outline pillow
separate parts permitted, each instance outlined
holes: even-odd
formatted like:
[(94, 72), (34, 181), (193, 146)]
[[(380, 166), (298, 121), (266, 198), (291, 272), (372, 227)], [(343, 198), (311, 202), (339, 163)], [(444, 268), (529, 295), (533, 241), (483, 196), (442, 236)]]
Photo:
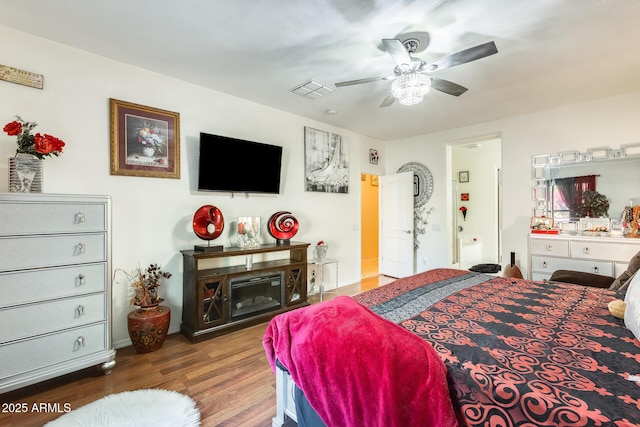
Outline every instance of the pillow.
[(624, 319), (625, 310), (626, 308), (626, 304), (627, 303), (622, 300), (618, 299), (612, 301), (608, 304), (608, 308), (612, 315), (620, 319)]
[(549, 279), (549, 281), (556, 282), (570, 283), (600, 288), (609, 288), (614, 279), (611, 277), (587, 272), (583, 272), (568, 270), (555, 270)]
[(620, 289), (624, 284), (630, 280), (634, 273), (640, 269), (640, 252), (638, 252), (629, 262), (628, 266), (626, 271), (624, 272), (617, 278), (614, 281), (610, 286), (609, 289), (614, 290), (624, 290)]
[(624, 295), (627, 291), (628, 287), (635, 276), (638, 275), (638, 271), (636, 271), (619, 289), (617, 289), (618, 292), (623, 294), (623, 298), (624, 296)]
[(629, 282), (628, 288), (625, 296), (626, 308), (624, 315), (624, 322), (626, 326), (634, 335), (640, 341), (640, 274), (636, 274)]

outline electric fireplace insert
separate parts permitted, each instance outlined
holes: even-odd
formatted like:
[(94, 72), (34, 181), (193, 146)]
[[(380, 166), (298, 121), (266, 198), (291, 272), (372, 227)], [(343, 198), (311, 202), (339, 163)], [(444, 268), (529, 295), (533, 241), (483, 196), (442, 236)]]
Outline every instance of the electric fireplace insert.
[(269, 312), (283, 307), (284, 295), (284, 276), (282, 272), (279, 273), (263, 274), (237, 277), (232, 279), (229, 285), (230, 289), (229, 310), (231, 314), (231, 320), (237, 320), (254, 316), (258, 314)]

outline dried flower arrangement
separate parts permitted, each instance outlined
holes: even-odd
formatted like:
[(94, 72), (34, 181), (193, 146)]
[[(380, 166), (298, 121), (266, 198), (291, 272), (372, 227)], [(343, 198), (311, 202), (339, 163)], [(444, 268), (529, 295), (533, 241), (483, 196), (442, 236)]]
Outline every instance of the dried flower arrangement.
[(165, 299), (158, 297), (158, 289), (160, 286), (160, 282), (163, 278), (168, 279), (173, 275), (169, 272), (163, 271), (158, 264), (150, 264), (144, 271), (139, 267), (134, 270), (132, 274), (120, 269), (116, 270), (122, 272), (126, 275), (133, 290), (134, 294), (131, 300), (131, 304), (141, 307), (148, 307), (160, 304)]

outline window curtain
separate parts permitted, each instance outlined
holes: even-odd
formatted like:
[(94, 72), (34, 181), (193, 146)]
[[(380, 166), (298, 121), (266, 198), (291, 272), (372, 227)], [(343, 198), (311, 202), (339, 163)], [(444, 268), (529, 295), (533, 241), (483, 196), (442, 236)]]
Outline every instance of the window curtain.
[(590, 175), (588, 176), (572, 177), (555, 179), (555, 188), (569, 209), (571, 218), (576, 218), (578, 210), (583, 203), (582, 193), (586, 190), (596, 191), (596, 175)]

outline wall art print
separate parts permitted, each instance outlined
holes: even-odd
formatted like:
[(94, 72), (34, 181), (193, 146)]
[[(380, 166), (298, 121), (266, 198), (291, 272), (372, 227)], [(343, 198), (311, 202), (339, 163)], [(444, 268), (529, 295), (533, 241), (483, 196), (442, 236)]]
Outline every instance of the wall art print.
[(325, 131), (318, 130), (310, 127), (305, 127), (305, 191), (332, 193), (348, 193), (349, 185), (349, 164), (348, 147), (342, 136)]
[(179, 138), (180, 132), (179, 113), (167, 111), (114, 99), (110, 99), (111, 151), (111, 175), (122, 175), (180, 179)]
[(379, 160), (379, 155), (377, 150), (375, 149), (369, 149), (369, 163), (376, 165), (378, 164)]

